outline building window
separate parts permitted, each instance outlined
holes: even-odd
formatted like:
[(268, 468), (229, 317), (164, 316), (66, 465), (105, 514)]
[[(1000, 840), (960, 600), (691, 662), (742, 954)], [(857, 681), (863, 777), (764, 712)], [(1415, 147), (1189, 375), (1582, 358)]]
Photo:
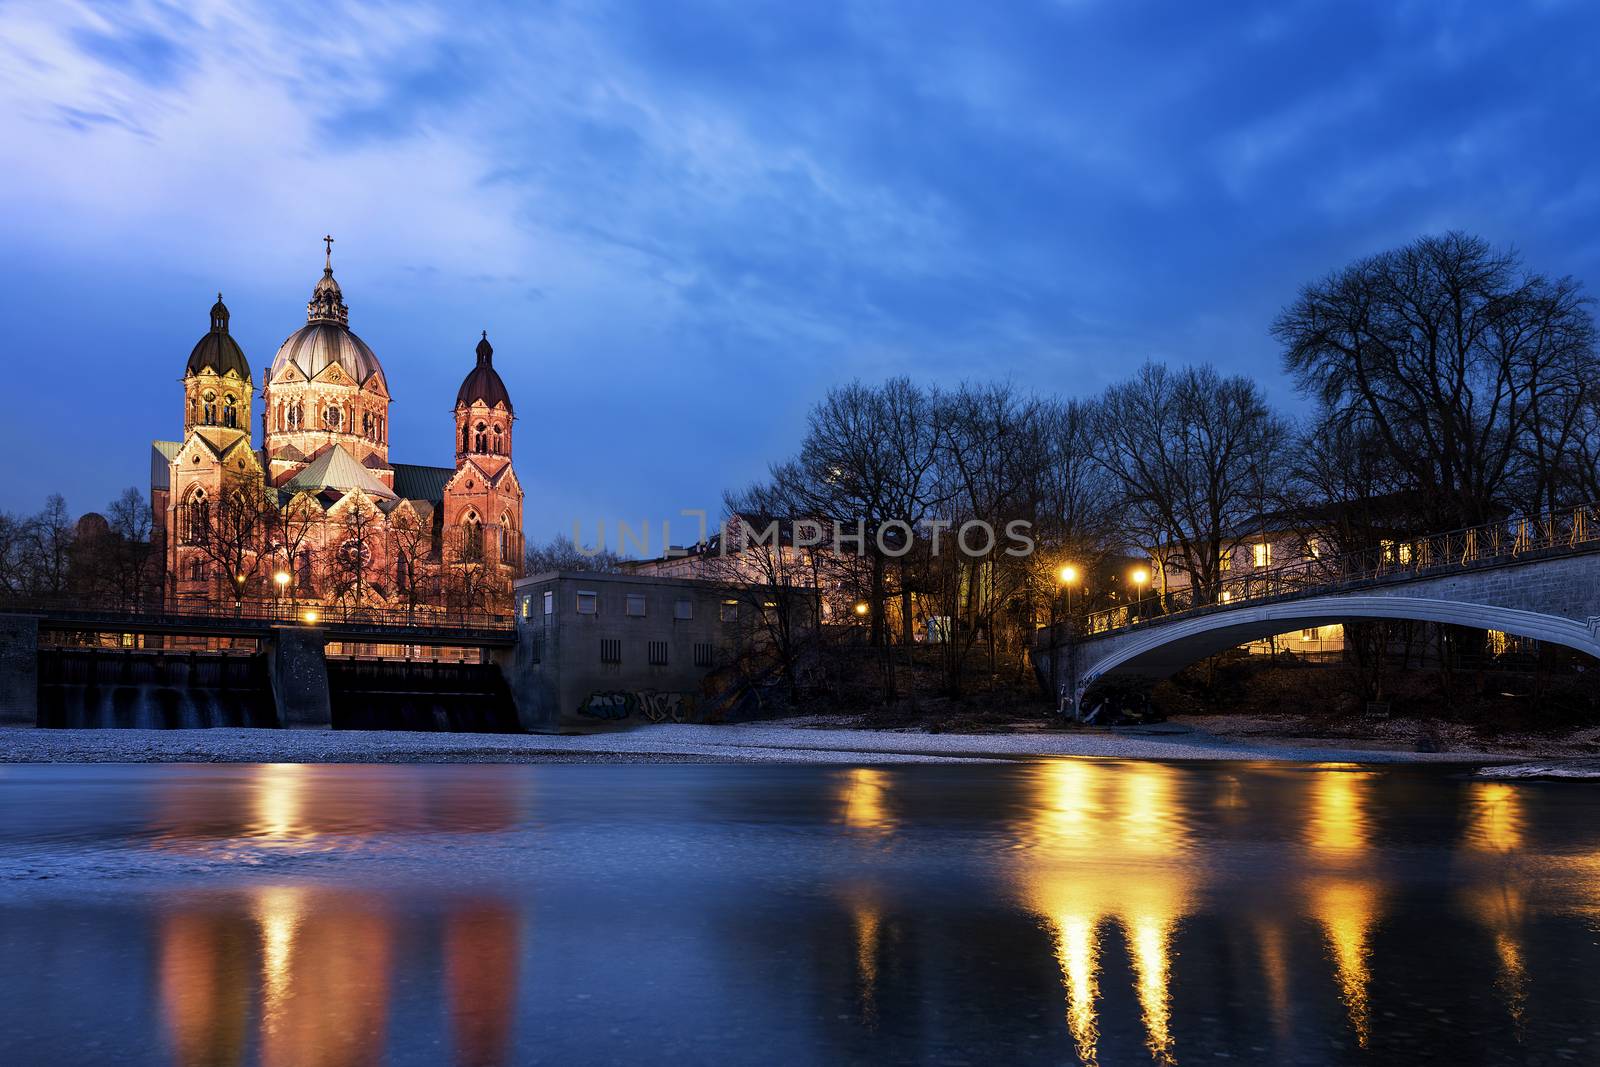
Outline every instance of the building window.
[(529, 619), (531, 612), (531, 596), (525, 596), (521, 599), (520, 610), (520, 614), (523, 619)]
[(664, 641), (650, 641), (647, 648), (649, 665), (668, 665), (668, 643)]
[(691, 620), (693, 617), (693, 601), (688, 599), (680, 599), (675, 602), (674, 609), (674, 618), (678, 620)]
[(603, 638), (600, 642), (600, 662), (604, 664), (621, 664), (621, 640), (617, 638)]
[(474, 427), (474, 450), (479, 453), (488, 452), (487, 442), (486, 425), (479, 421)]
[(630, 617), (644, 617), (646, 613), (646, 597), (642, 594), (628, 593), (625, 598), (625, 614)]
[(496, 424), (493, 428), (493, 451), (497, 454), (503, 454), (505, 450), (503, 442), (502, 429), (500, 425)]
[(1271, 563), (1271, 545), (1267, 543), (1252, 544), (1252, 555), (1254, 567), (1258, 569), (1269, 567)]
[(730, 599), (721, 601), (720, 610), (720, 621), (725, 622), (732, 622), (737, 621), (739, 613), (738, 610), (738, 601)]
[(206, 425), (215, 425), (217, 421), (217, 414), (216, 395), (208, 390), (203, 397), (203, 420)]
[(696, 643), (693, 650), (694, 662), (695, 667), (709, 668), (713, 665), (713, 645), (709, 643)]
[(342, 413), (338, 407), (331, 405), (324, 412), (324, 422), (326, 427), (330, 429), (336, 430), (340, 428), (342, 420)]
[(598, 603), (598, 596), (596, 592), (588, 591), (578, 591), (576, 595), (576, 610), (578, 615), (597, 615)]
[(546, 590), (543, 594), (543, 614), (547, 616), (554, 614), (554, 592)]
[(1220, 555), (1218, 561), (1218, 571), (1222, 573), (1230, 572), (1233, 559), (1233, 553), (1231, 549), (1223, 551)]
[(544, 641), (543, 634), (532, 637), (529, 641), (529, 663), (538, 664), (542, 662), (542, 656)]
[(1318, 640), (1318, 632), (1317, 628), (1309, 628), (1301, 630), (1301, 642), (1312, 642)]
[(231, 428), (237, 428), (237, 399), (231, 394), (227, 394), (224, 399), (223, 422), (224, 426)]

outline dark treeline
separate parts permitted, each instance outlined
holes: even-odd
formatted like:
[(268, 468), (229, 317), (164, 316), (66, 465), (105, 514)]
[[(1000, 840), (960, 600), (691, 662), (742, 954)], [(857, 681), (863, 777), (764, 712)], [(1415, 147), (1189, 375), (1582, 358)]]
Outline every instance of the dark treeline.
[[(1389, 541), (1600, 499), (1600, 369), (1588, 299), (1576, 281), (1536, 274), (1516, 254), (1453, 232), (1362, 260), (1307, 286), (1270, 326), (1288, 372), (1313, 409), (1299, 420), (1273, 410), (1254, 380), (1210, 368), (1146, 365), (1096, 398), (1041, 396), (1006, 384), (967, 383), (948, 391), (901, 379), (836, 387), (812, 410), (800, 447), (759, 483), (725, 496), (729, 514), (819, 518), (867, 526), (862, 554), (765, 552), (763, 580), (780, 588), (820, 582), (857, 603), (869, 646), (909, 649), (931, 618), (943, 629), (930, 644), (949, 694), (1023, 674), (1031, 634), (1062, 606), (1061, 566), (1078, 569), (1073, 611), (1128, 600), (1127, 574), (1133, 558), (1155, 561), (1153, 599), (1180, 584), (1189, 604), (1212, 599), (1234, 550), (1261, 540), (1267, 517), (1297, 516), (1295, 526), (1334, 553), (1364, 551)], [(1033, 553), (970, 556), (953, 549), (950, 533), (974, 518), (1001, 530), (1012, 519), (1030, 522)], [(899, 522), (918, 529), (911, 545), (870, 535)], [(894, 655), (885, 654), (885, 696), (895, 696)], [(926, 533), (937, 524), (947, 532), (937, 553)]]
[(159, 591), (162, 562), (152, 544), (152, 509), (139, 489), (130, 487), (109, 504), (104, 514), (89, 512), (74, 521), (62, 495), (50, 495), (41, 511), (29, 516), (0, 512), (0, 594), (14, 600), (51, 599), (69, 596), (87, 603), (119, 608), (138, 607)]

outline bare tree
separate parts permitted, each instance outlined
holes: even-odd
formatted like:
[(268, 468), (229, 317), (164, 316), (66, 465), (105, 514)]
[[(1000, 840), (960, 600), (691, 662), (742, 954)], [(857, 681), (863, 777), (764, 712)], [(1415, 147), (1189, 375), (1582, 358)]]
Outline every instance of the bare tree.
[(1146, 364), (1131, 380), (1108, 389), (1093, 421), (1102, 461), (1119, 486), (1118, 503), (1129, 539), (1149, 553), (1163, 572), (1174, 567), (1187, 575), (1195, 603), (1210, 603), (1216, 596), (1222, 572), (1234, 549), (1258, 531), (1264, 505), (1281, 499), (1288, 484), (1279, 456), (1290, 440), (1289, 426), (1269, 409), (1258, 386), (1244, 376), (1222, 377), (1208, 366), (1172, 371), (1162, 365)]
[(559, 535), (541, 545), (530, 544), (526, 550), (526, 573), (530, 575), (563, 570), (572, 571), (613, 572), (621, 568), (622, 558), (615, 552), (602, 548), (590, 552), (582, 551), (568, 535)]
[(1319, 401), (1325, 412), (1371, 429), (1426, 504), (1434, 527), (1485, 523), (1507, 504), (1552, 506), (1577, 485), (1569, 475), (1584, 449), (1578, 421), (1585, 408), (1582, 394), (1600, 375), (1594, 352), (1595, 330), (1580, 284), (1569, 278), (1553, 279), (1528, 271), (1515, 251), (1498, 251), (1476, 236), (1452, 232), (1363, 259), (1306, 288), (1275, 320), (1271, 331), (1284, 347), (1284, 364), (1303, 392)]

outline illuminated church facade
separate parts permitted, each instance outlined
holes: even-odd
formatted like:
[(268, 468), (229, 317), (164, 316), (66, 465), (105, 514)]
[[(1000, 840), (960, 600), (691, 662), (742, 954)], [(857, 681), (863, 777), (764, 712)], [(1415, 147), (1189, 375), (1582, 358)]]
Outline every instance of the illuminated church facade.
[[(390, 460), (390, 383), (375, 353), (349, 326), (349, 311), (331, 267), (331, 238), (326, 238), (325, 268), (308, 301), (306, 322), (282, 343), (258, 384), (244, 352), (229, 331), (229, 312), (219, 295), (207, 330), (190, 353), (183, 375), (183, 434), (180, 440), (153, 442), (151, 503), (166, 559), (164, 595), (178, 604), (271, 605), (281, 612), (404, 610), (412, 615), (456, 611), (510, 612), (510, 582), (521, 573), (523, 492), (512, 464), (513, 409), (485, 331), (454, 401), (452, 466), (400, 464)], [(251, 438), (259, 418), (259, 445)]]

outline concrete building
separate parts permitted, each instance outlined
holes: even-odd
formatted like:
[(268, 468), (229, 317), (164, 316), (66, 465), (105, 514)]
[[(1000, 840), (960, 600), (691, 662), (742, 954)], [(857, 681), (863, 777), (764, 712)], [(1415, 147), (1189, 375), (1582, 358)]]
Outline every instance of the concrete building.
[(648, 722), (701, 721), (706, 713), (704, 683), (712, 670), (734, 663), (745, 650), (759, 647), (763, 639), (762, 603), (723, 583), (632, 574), (556, 571), (520, 579), (514, 587), (518, 637), (515, 668), (508, 672), (523, 726), (536, 729), (598, 729)]

